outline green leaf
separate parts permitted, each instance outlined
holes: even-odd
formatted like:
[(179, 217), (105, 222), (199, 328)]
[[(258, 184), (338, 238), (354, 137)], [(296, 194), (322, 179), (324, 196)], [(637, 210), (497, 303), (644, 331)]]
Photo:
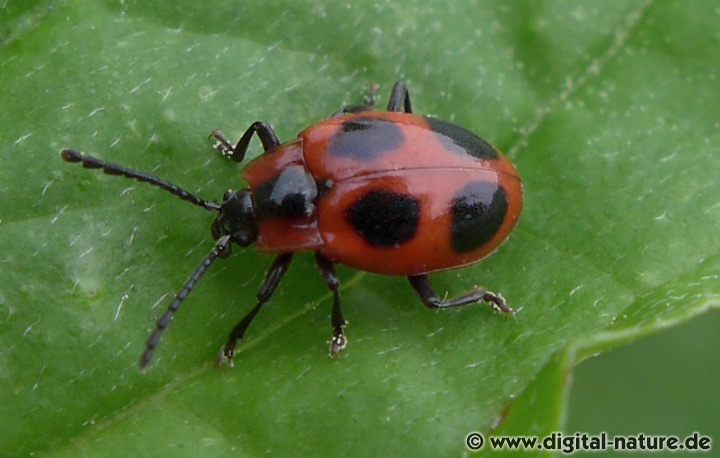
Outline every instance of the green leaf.
[[(375, 456), (402, 455), (445, 456), (466, 453), (466, 434), (540, 434), (563, 429), (572, 367), (590, 355), (681, 323), (719, 305), (720, 188), (717, 11), (716, 2), (439, 2), (219, 1), (213, 2), (8, 2), (0, 7), (0, 380), (1, 455), (76, 456), (278, 454)], [(383, 277), (339, 268), (350, 345), (339, 360), (327, 359), (331, 298), (308, 255), (299, 255), (274, 298), (253, 323), (231, 369), (211, 364), (231, 327), (251, 307), (270, 258), (247, 249), (215, 265), (193, 292), (164, 336), (151, 369), (143, 375), (135, 368), (145, 339), (170, 298), (212, 246), (209, 215), (153, 188), (62, 162), (57, 152), (67, 146), (156, 174), (211, 200), (238, 186), (238, 165), (214, 154), (205, 137), (216, 127), (234, 139), (254, 120), (270, 120), (284, 140), (345, 104), (360, 102), (369, 84), (380, 83), (383, 98), (396, 78), (408, 81), (415, 109), (465, 126), (508, 153), (524, 179), (525, 211), (510, 241), (489, 259), (468, 268), (432, 275), (437, 291), (457, 295), (480, 283), (504, 296), (519, 312), (509, 320), (480, 305), (438, 313), (424, 309), (403, 278)]]

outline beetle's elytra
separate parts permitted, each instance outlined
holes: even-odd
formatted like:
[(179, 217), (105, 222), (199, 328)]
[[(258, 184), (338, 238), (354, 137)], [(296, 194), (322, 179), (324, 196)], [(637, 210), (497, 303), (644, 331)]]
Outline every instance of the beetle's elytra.
[(345, 106), (326, 120), (313, 124), (289, 142), (281, 143), (269, 123), (254, 122), (234, 146), (217, 130), (210, 134), (220, 152), (236, 162), (242, 162), (252, 136), (257, 133), (265, 152), (248, 164), (241, 174), (249, 187), (225, 192), (221, 202), (203, 200), (165, 180), (68, 149), (61, 151), (62, 159), (113, 175), (120, 175), (157, 186), (191, 203), (217, 213), (210, 230), (217, 244), (198, 266), (158, 320), (139, 362), (142, 369), (148, 365), (163, 331), (202, 275), (218, 257), (224, 258), (230, 255), (232, 243), (245, 247), (255, 243), (256, 250), (277, 256), (261, 284), (256, 305), (235, 325), (217, 360), (231, 363), (237, 343), (265, 302), (269, 301), (288, 268), (295, 251), (313, 251), (323, 280), (333, 293), (331, 354), (336, 354), (348, 344), (343, 330), (347, 323), (341, 312), (335, 263), (380, 274), (406, 276), (424, 304), (431, 308), (447, 308), (485, 301), (506, 314), (512, 311), (500, 296), (479, 287), (452, 300), (440, 300), (429, 282), (428, 273), (474, 263), (492, 253), (508, 236), (518, 221), (522, 206), (522, 191), (519, 176), (509, 160), (484, 140), (459, 126), (414, 114), (406, 85), (398, 81), (393, 87), (386, 111), (375, 111), (373, 93), (364, 105)]

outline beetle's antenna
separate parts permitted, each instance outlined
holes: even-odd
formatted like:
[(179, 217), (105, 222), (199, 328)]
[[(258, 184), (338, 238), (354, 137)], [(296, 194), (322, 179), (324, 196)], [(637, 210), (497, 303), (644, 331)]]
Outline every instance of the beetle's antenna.
[(146, 368), (153, 356), (154, 351), (158, 344), (163, 332), (169, 325), (180, 306), (206, 271), (215, 260), (219, 256), (226, 252), (229, 248), (231, 241), (230, 235), (226, 235), (218, 239), (214, 248), (204, 260), (198, 266), (185, 283), (181, 289), (175, 296), (174, 300), (170, 303), (166, 312), (157, 320), (155, 329), (146, 341), (146, 349), (143, 353), (140, 359), (139, 365), (141, 369)]
[(175, 195), (184, 200), (211, 211), (219, 211), (221, 206), (214, 202), (210, 202), (195, 196), (187, 191), (154, 175), (149, 174), (124, 167), (115, 163), (107, 162), (93, 156), (83, 154), (77, 151), (69, 149), (65, 149), (61, 151), (61, 158), (68, 162), (81, 162), (84, 168), (95, 169), (102, 169), (103, 172), (110, 175), (119, 175), (130, 178), (159, 187)]

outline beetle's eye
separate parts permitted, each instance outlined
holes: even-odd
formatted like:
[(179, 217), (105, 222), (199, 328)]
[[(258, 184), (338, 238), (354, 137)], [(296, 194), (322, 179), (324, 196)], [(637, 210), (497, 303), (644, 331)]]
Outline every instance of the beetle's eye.
[(223, 202), (228, 200), (233, 195), (233, 191), (231, 190), (227, 190), (223, 195), (222, 199), (223, 201)]

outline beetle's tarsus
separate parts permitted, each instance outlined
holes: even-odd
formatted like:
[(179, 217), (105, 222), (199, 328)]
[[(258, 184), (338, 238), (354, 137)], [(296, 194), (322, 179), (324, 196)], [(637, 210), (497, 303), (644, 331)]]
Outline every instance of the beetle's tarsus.
[(348, 341), (343, 331), (344, 325), (334, 329), (333, 334), (330, 341), (330, 349), (329, 353), (330, 357), (336, 357), (340, 352), (346, 348)]

